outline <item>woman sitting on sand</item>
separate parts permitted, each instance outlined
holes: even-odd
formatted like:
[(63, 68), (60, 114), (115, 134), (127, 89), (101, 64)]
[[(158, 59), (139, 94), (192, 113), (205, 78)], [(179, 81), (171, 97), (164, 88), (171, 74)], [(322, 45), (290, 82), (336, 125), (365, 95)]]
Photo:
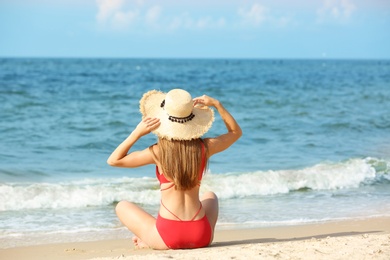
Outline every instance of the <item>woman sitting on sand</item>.
[[(120, 201), (116, 207), (116, 212), (120, 220), (129, 230), (135, 234), (133, 241), (136, 247), (150, 247), (154, 249), (171, 249), (198, 248), (207, 246), (211, 244), (218, 215), (218, 198), (213, 192), (207, 192), (199, 200), (199, 189), (208, 159), (213, 155), (226, 149), (239, 139), (242, 134), (241, 128), (230, 114), (219, 101), (206, 95), (193, 99), (189, 93), (180, 89), (174, 89), (165, 94), (155, 90), (145, 93), (140, 102), (140, 109), (143, 116), (142, 120), (133, 131), (114, 151), (108, 159), (108, 164), (120, 167), (137, 167), (149, 164), (156, 164), (156, 176), (160, 183), (161, 193), (161, 205), (157, 219), (152, 216), (133, 203), (126, 201)], [(214, 111), (208, 107), (215, 107), (219, 113), (227, 128), (227, 133), (214, 138), (200, 139), (210, 128), (214, 119)], [(158, 136), (158, 143), (144, 150), (127, 153), (138, 139), (152, 132)]]

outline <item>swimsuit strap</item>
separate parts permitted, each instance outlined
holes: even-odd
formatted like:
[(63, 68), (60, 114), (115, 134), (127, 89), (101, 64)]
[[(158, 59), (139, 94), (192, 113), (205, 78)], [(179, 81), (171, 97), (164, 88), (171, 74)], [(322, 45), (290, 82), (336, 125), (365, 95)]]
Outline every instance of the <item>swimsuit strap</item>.
[[(181, 219), (175, 214), (171, 211), (163, 204), (162, 199), (161, 201), (161, 205), (172, 215), (180, 221), (184, 221)], [(200, 206), (198, 210), (194, 216), (190, 221), (194, 221), (194, 220), (198, 215), (200, 212), (202, 208), (202, 204), (200, 201)]]
[(200, 212), (202, 208), (202, 204), (200, 201), (200, 206), (198, 210), (194, 216), (191, 220), (192, 221), (194, 221), (195, 217), (196, 218)]
[(161, 205), (170, 213), (180, 221), (184, 221), (182, 220), (176, 215), (172, 212), (163, 204), (162, 199), (161, 201)]

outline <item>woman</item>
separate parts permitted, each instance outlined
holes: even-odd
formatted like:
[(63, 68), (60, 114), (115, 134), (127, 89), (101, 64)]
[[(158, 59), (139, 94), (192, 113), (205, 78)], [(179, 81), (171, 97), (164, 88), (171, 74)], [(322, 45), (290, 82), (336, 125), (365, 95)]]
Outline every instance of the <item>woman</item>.
[[(242, 136), (241, 129), (235, 120), (219, 101), (206, 95), (193, 99), (189, 93), (180, 89), (174, 89), (165, 94), (155, 90), (147, 92), (140, 101), (140, 108), (143, 118), (131, 134), (116, 148), (107, 161), (109, 165), (120, 167), (138, 167), (150, 164), (156, 164), (156, 176), (160, 182), (161, 192), (161, 205), (157, 219), (133, 203), (125, 201), (119, 202), (116, 207), (116, 212), (120, 220), (129, 230), (135, 234), (133, 241), (136, 247), (149, 247), (155, 249), (199, 248), (210, 245), (213, 239), (214, 231), (218, 216), (218, 198), (213, 192), (207, 192), (199, 200), (199, 192), (200, 184), (208, 159), (213, 155), (226, 149)], [(210, 128), (214, 119), (214, 111), (208, 107), (216, 108), (225, 124), (227, 129), (226, 133), (214, 138), (200, 139)], [(150, 133), (151, 131), (158, 136), (158, 143), (151, 146), (141, 151), (135, 151), (128, 153), (131, 148), (141, 137)]]

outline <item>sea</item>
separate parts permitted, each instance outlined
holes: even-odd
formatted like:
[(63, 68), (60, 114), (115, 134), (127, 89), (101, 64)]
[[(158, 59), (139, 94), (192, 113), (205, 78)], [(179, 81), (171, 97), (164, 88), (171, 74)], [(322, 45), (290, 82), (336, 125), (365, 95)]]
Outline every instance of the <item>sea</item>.
[[(243, 130), (243, 136), (227, 150), (211, 157), (200, 191), (214, 191), (220, 199), (220, 214), (216, 230), (258, 228), (384, 217), (390, 217), (390, 60), (358, 60), (240, 59), (156, 59), (0, 58), (0, 248), (53, 243), (128, 238), (133, 236), (120, 222), (115, 214), (115, 205), (122, 200), (135, 202), (153, 215), (157, 216), (160, 200), (159, 185), (152, 165), (134, 169), (109, 167), (106, 162), (110, 154), (131, 132), (140, 121), (139, 100), (145, 92), (154, 89), (166, 92), (175, 88), (186, 89), (194, 97), (206, 94), (219, 100), (235, 118)], [(206, 138), (226, 133), (226, 127), (217, 113), (216, 119)], [(132, 149), (144, 149), (157, 141), (156, 137), (151, 133), (139, 140)]]

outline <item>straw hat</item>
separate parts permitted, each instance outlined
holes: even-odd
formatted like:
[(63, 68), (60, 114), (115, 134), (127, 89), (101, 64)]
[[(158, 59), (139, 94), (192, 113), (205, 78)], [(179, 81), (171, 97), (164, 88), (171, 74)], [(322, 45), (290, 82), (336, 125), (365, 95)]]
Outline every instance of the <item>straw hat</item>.
[(211, 126), (214, 119), (214, 114), (213, 110), (206, 106), (194, 106), (191, 95), (187, 91), (180, 89), (174, 89), (166, 93), (155, 90), (150, 91), (144, 94), (140, 101), (140, 110), (144, 118), (146, 117), (159, 118), (161, 123), (159, 127), (152, 132), (158, 136), (170, 140), (189, 140), (199, 138), (207, 132)]

